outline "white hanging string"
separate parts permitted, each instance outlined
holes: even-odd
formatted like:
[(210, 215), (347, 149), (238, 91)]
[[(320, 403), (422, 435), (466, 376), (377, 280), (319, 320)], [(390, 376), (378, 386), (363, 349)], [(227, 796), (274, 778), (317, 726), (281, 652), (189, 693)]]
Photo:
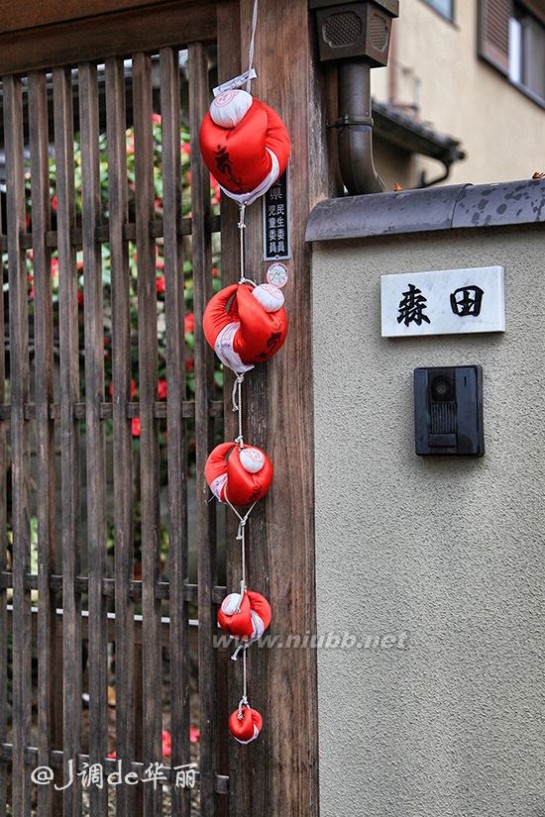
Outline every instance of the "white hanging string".
[(239, 234), (240, 256), (240, 273), (239, 284), (250, 283), (257, 287), (256, 282), (246, 277), (245, 272), (245, 234), (244, 232), (247, 226), (245, 221), (246, 213), (246, 204), (239, 204), (239, 220), (238, 224)]
[(254, 0), (252, 19), (252, 25), (248, 59), (248, 71), (249, 77), (246, 84), (246, 91), (249, 92), (250, 90), (251, 81), (250, 77), (253, 66), (254, 53), (255, 49), (255, 37), (257, 25), (258, 11), (258, 0)]
[(243, 432), (242, 425), (242, 384), (244, 380), (244, 374), (238, 374), (233, 386), (232, 396), (233, 412), (238, 412), (238, 436), (234, 441), (239, 444), (240, 449), (244, 448)]
[[(241, 603), (247, 589), (246, 582), (246, 548), (245, 531), (248, 520), (252, 511), (257, 503), (255, 501), (243, 517), (232, 504), (225, 493), (226, 502), (236, 515), (239, 520), (239, 524), (236, 539), (241, 542), (241, 572), (240, 597)], [(247, 643), (241, 642), (231, 657), (233, 661), (237, 660), (240, 651), (244, 649), (244, 656), (247, 647)], [(239, 606), (236, 612), (241, 611)]]
[(245, 280), (245, 243), (244, 230), (246, 229), (245, 218), (246, 204), (241, 204), (239, 208), (239, 220), (238, 224), (240, 249), (240, 278), (239, 283), (243, 283)]
[(230, 501), (226, 492), (225, 494), (225, 498), (228, 505), (234, 512), (239, 520), (239, 524), (236, 539), (241, 542), (241, 569), (242, 573), (241, 582), (241, 596), (243, 596), (246, 589), (246, 567), (245, 528), (251, 513), (257, 503), (255, 501), (244, 516), (242, 516)]
[(239, 703), (238, 708), (238, 719), (241, 720), (243, 719), (243, 707), (249, 707), (249, 703), (247, 695), (247, 677), (246, 650), (244, 650), (243, 655), (243, 695)]

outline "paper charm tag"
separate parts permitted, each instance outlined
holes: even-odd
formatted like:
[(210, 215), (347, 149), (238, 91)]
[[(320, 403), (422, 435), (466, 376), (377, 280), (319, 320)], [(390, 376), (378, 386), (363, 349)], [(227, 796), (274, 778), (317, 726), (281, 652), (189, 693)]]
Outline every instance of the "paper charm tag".
[(239, 88), (246, 84), (248, 80), (257, 79), (257, 74), (253, 68), (241, 74), (232, 79), (225, 82), (213, 89), (214, 98), (226, 91)]
[(266, 275), (267, 282), (281, 288), (287, 284), (289, 276), (287, 265), (277, 262), (270, 265), (267, 270)]

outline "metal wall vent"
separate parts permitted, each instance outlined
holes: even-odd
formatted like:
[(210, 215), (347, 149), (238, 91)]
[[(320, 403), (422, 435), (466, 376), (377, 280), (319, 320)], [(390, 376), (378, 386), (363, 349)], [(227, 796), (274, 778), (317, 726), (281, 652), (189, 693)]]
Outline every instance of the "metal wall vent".
[(382, 51), (387, 47), (389, 38), (389, 28), (384, 18), (374, 13), (371, 17), (369, 24), (369, 38), (372, 45), (379, 50)]
[(327, 18), (323, 26), (323, 36), (328, 45), (333, 48), (354, 45), (362, 34), (362, 21), (360, 17), (352, 11), (334, 14)]

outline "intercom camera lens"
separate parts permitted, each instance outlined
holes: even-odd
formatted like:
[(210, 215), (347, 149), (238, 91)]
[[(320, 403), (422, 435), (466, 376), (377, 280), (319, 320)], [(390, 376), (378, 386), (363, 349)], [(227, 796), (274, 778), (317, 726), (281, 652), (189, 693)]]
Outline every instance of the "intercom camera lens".
[(452, 381), (443, 376), (439, 376), (434, 379), (432, 383), (431, 390), (433, 399), (437, 401), (450, 401), (454, 400), (454, 390)]

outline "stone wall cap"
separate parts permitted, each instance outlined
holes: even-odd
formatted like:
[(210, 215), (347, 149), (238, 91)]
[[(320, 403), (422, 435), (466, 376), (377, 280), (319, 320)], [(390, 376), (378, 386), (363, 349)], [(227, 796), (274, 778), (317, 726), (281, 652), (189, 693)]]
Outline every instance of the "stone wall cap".
[(349, 196), (321, 201), (312, 209), (307, 222), (306, 241), (322, 241), (469, 228), (498, 227), (545, 222), (545, 180), (524, 180), (478, 185), (467, 184), (355, 196)]

